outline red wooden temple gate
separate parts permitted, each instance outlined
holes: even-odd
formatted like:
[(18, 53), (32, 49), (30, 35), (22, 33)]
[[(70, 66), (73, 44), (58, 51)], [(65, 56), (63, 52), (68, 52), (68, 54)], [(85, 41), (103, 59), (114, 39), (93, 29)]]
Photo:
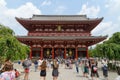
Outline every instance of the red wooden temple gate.
[(101, 22), (103, 18), (97, 18), (91, 19), (86, 17), (88, 16), (85, 15), (33, 15), (33, 17), (31, 18), (16, 18), (16, 20), (28, 30), (28, 35), (26, 36), (17, 36), (17, 39), (23, 43), (31, 47), (30, 55), (30, 58), (36, 57), (45, 58), (53, 58), (57, 57), (66, 58), (71, 58), (86, 57), (88, 58), (89, 57), (88, 52), (88, 47), (97, 43), (101, 41), (102, 41), (108, 37), (106, 36), (91, 36), (91, 31)]

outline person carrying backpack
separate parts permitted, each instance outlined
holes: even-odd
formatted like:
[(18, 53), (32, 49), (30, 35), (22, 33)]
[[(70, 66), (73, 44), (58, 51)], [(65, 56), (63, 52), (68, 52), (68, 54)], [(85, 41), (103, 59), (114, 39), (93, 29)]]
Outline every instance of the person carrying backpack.
[(102, 69), (104, 78), (107, 80), (108, 80), (108, 64), (107, 66), (108, 62), (107, 64), (107, 59), (104, 59), (102, 63), (103, 64)]
[(25, 74), (24, 79), (24, 80), (28, 80), (28, 76), (29, 76), (30, 69), (29, 69), (32, 63), (30, 59), (25, 59), (27, 60), (23, 61), (22, 65), (24, 69)]
[(106, 78), (108, 77), (108, 68), (105, 64), (102, 68), (103, 72), (103, 76)]
[(94, 80), (93, 78), (96, 76), (97, 77), (95, 80), (98, 80), (96, 79), (99, 78), (98, 69), (98, 67), (96, 66), (94, 61), (90, 62), (92, 63), (91, 66), (91, 74), (92, 80)]

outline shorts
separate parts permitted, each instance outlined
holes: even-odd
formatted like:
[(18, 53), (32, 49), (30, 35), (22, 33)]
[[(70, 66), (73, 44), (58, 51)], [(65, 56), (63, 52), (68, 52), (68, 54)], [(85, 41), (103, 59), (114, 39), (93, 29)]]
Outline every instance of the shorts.
[(25, 70), (25, 73), (29, 73), (29, 68), (25, 68), (24, 72)]

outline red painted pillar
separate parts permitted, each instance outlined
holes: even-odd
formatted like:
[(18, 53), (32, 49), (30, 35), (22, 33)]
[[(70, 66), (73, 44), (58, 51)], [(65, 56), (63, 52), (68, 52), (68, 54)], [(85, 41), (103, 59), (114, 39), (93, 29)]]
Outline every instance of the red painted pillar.
[(64, 57), (66, 60), (66, 46), (64, 49)]
[(32, 58), (32, 45), (30, 48), (30, 56), (29, 54), (31, 60)]
[(54, 48), (52, 46), (52, 59), (54, 59)]
[(39, 51), (40, 55), (39, 58), (41, 58), (41, 46), (40, 49), (40, 53)]
[(41, 50), (40, 59), (43, 59), (43, 47), (41, 47)]
[(74, 58), (78, 59), (78, 48), (76, 46), (75, 52), (76, 50), (76, 55), (75, 53), (76, 57)]
[(88, 60), (89, 56), (88, 51), (88, 47), (86, 47), (86, 57)]

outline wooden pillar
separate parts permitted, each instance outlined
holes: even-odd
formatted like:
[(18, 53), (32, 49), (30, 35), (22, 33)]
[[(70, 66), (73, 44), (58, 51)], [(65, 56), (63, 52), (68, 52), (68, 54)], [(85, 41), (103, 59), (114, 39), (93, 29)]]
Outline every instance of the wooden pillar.
[(66, 46), (64, 49), (64, 57), (66, 60)]
[(75, 48), (76, 53), (75, 54), (75, 58), (78, 59), (78, 47)]
[(52, 59), (54, 59), (54, 47), (52, 47)]
[(86, 57), (88, 60), (89, 56), (88, 51), (88, 47), (86, 47)]
[(41, 50), (40, 59), (43, 59), (43, 47), (41, 47)]
[(32, 58), (32, 45), (30, 48), (30, 56), (29, 54), (31, 60)]

